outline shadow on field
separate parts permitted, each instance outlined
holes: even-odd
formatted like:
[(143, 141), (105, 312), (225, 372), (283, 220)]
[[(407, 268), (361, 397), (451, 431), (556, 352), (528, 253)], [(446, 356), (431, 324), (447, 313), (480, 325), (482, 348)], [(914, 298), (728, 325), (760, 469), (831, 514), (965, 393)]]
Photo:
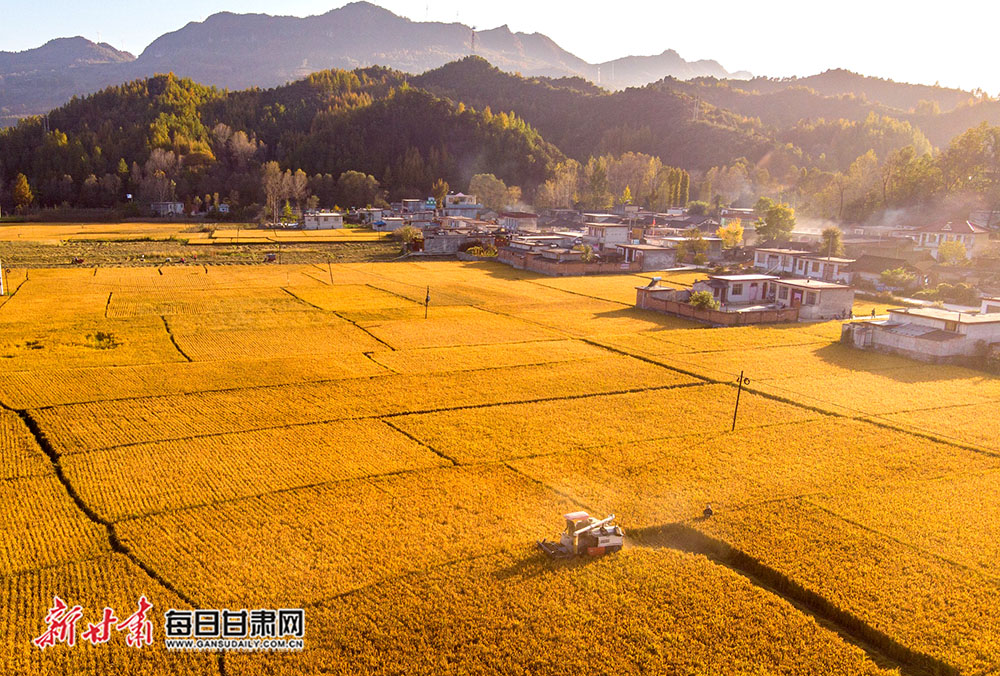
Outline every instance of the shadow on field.
[(569, 559), (550, 559), (539, 550), (529, 554), (524, 554), (522, 558), (511, 565), (494, 571), (492, 575), (497, 581), (509, 581), (526, 580), (556, 569), (575, 568), (586, 565), (590, 562), (598, 560), (590, 557), (580, 557)]
[(828, 363), (846, 370), (880, 375), (904, 384), (921, 384), (974, 377), (993, 381), (994, 377), (985, 372), (955, 365), (931, 364), (898, 356), (870, 351), (864, 351), (838, 343), (833, 343), (815, 351), (815, 354)]

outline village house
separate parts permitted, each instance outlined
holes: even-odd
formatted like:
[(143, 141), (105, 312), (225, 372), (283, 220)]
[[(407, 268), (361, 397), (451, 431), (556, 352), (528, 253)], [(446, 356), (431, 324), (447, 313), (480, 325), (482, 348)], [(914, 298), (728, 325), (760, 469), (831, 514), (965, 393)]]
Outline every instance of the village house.
[(855, 263), (853, 259), (823, 256), (812, 252), (792, 249), (774, 248), (757, 248), (754, 253), (754, 268), (769, 273), (788, 274), (806, 278), (845, 282), (849, 281), (848, 265)]
[[(654, 278), (648, 285), (636, 288), (636, 308), (655, 311), (720, 326), (746, 325), (797, 321), (799, 310), (795, 308), (781, 308), (774, 304), (764, 303), (733, 303), (721, 305), (719, 309), (696, 307), (689, 302), (693, 293), (704, 290), (714, 293), (718, 290), (719, 296), (735, 294), (740, 297), (750, 297), (749, 281), (710, 279), (696, 284), (692, 289), (678, 289), (657, 286), (659, 278)], [(757, 281), (756, 293), (760, 292), (764, 283), (771, 284), (777, 277), (749, 275), (747, 277), (767, 277)]]
[(401, 200), (399, 212), (404, 214), (422, 210), (424, 206), (424, 200), (418, 199), (404, 199)]
[(454, 254), (467, 248), (476, 245), (485, 247), (497, 245), (497, 236), (493, 232), (465, 229), (453, 229), (451, 230), (428, 230), (423, 233), (423, 252), (430, 254)]
[(724, 309), (728, 306), (758, 304), (767, 302), (771, 283), (778, 280), (778, 276), (759, 274), (737, 274), (735, 275), (710, 275), (707, 280), (696, 281), (692, 287), (692, 291), (709, 291)]
[(308, 211), (303, 216), (303, 227), (307, 230), (329, 229), (344, 228), (343, 214), (332, 211)]
[[(842, 330), (842, 341), (857, 348), (892, 353), (927, 362), (970, 364), (976, 363), (990, 351), (993, 345), (1000, 342), (1000, 312), (963, 313), (934, 308), (889, 309), (889, 319), (845, 324)], [(1000, 309), (996, 299), (985, 299), (983, 309), (994, 307)]]
[(512, 236), (510, 242), (510, 246), (518, 249), (529, 251), (539, 251), (550, 248), (572, 248), (577, 242), (579, 235), (575, 233), (521, 233)]
[(854, 302), (854, 289), (843, 284), (811, 279), (781, 279), (771, 285), (772, 295), (768, 297), (782, 307), (799, 308), (799, 320), (818, 320), (840, 318), (847, 318), (851, 316)]
[(960, 242), (965, 246), (967, 258), (974, 258), (989, 250), (989, 230), (968, 221), (963, 223), (956, 223), (934, 224), (915, 229), (909, 235), (915, 239), (917, 248), (929, 251), (936, 260), (940, 260), (939, 248), (942, 243), (955, 241)]
[(583, 213), (582, 215), (584, 223), (622, 223), (623, 219), (621, 215), (605, 213)]
[(373, 229), (380, 231), (394, 231), (400, 229), (406, 224), (404, 219), (402, 217), (392, 216), (385, 216), (382, 220), (378, 221), (373, 224)]
[(616, 251), (617, 245), (631, 243), (631, 228), (629, 224), (609, 223), (593, 223), (589, 222), (586, 224), (587, 234), (583, 237), (584, 241), (598, 251)]
[(436, 226), (436, 213), (432, 210), (422, 210), (404, 214), (404, 219), (408, 225), (422, 229)]
[(459, 228), (473, 229), (478, 228), (499, 228), (495, 224), (477, 219), (464, 216), (457, 216), (451, 215), (449, 216), (443, 216), (439, 219), (441, 227), (446, 229)]
[[(716, 262), (724, 259), (723, 243), (721, 239), (717, 237), (702, 237), (701, 240), (706, 246), (706, 250), (704, 253), (708, 261)], [(644, 243), (676, 249), (679, 245), (685, 245), (690, 241), (687, 237), (681, 236), (659, 236), (647, 235)]]
[(162, 217), (173, 216), (180, 216), (184, 214), (184, 204), (181, 202), (171, 202), (154, 202), (150, 204), (151, 211), (156, 216)]
[(755, 250), (753, 267), (766, 273), (790, 274), (794, 273), (796, 256), (809, 256), (811, 252), (794, 249), (774, 248), (759, 248)]
[(917, 283), (923, 285), (926, 281), (926, 272), (928, 265), (917, 266), (905, 259), (901, 258), (867, 255), (862, 255), (847, 267), (846, 271), (852, 284), (869, 284), (879, 288), (883, 285), (881, 276), (883, 271), (901, 269), (913, 275)]
[(676, 265), (676, 249), (668, 247), (657, 246), (648, 244), (623, 244), (616, 247), (618, 253), (626, 263), (638, 263), (643, 271), (653, 271), (667, 269)]
[(847, 271), (848, 266), (853, 263), (853, 259), (822, 256), (814, 254), (808, 254), (796, 257), (794, 274), (802, 277), (827, 281), (842, 281), (846, 283), (849, 278)]
[(384, 215), (388, 217), (391, 213), (380, 208), (364, 208), (356, 210), (359, 219), (362, 224), (373, 225), (377, 222), (382, 220)]
[(469, 195), (461, 193), (453, 193), (446, 195), (443, 210), (443, 215), (448, 216), (455, 216), (477, 219), (486, 208), (478, 202), (475, 195)]
[(509, 231), (538, 231), (538, 214), (523, 212), (501, 212), (499, 215), (499, 224)]
[[(844, 318), (849, 317), (854, 303), (854, 288), (840, 284), (808, 279), (782, 279), (774, 275), (754, 274), (737, 275), (711, 275), (705, 280), (695, 281), (690, 291), (638, 287), (637, 306), (646, 309), (654, 309), (719, 325), (751, 324)], [(720, 306), (718, 310), (695, 308), (688, 303), (691, 294), (700, 291), (709, 291)]]

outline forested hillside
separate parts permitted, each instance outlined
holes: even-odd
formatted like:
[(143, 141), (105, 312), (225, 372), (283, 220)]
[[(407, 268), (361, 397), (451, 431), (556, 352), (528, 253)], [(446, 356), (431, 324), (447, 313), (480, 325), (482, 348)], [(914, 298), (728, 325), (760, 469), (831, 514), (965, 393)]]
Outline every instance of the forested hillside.
[[(505, 73), (478, 57), (469, 57), (417, 76), (380, 67), (322, 71), (282, 87), (228, 92), (169, 75), (138, 80), (72, 101), (44, 118), (30, 118), (0, 133), (0, 204), (7, 210), (57, 206), (138, 208), (150, 202), (177, 199), (200, 212), (227, 203), (239, 218), (257, 218), (265, 204), (362, 206), (388, 199), (439, 194), (443, 186), (466, 191), (474, 180), (494, 208), (521, 201), (538, 206), (575, 206), (602, 210), (629, 200), (660, 209), (698, 199), (717, 205), (752, 206), (761, 195), (788, 202), (803, 214), (844, 221), (879, 219), (901, 210), (924, 217), (965, 218), (973, 208), (1000, 206), (1000, 129), (980, 123), (983, 115), (1000, 116), (1000, 104), (985, 97), (958, 105), (949, 91), (906, 112), (850, 91), (827, 96), (792, 81), (756, 81), (764, 91), (744, 89), (730, 81), (702, 80), (684, 83), (670, 79), (612, 94), (580, 78), (523, 77)], [(902, 104), (927, 92), (927, 87), (896, 91), (892, 102)], [(859, 82), (875, 94), (891, 84), (841, 76), (840, 83)], [(942, 114), (939, 103), (956, 105)]]
[[(507, 114), (473, 110), (410, 87), (399, 73), (379, 68), (350, 71), (324, 71), (283, 88), (228, 93), (169, 75), (137, 81), (73, 101), (48, 115), (48, 133), (41, 118), (33, 118), (0, 133), (0, 157), (5, 185), (21, 172), (34, 187), (38, 205), (112, 206), (130, 192), (145, 201), (210, 197), (239, 207), (265, 203), (261, 165), (274, 160), (284, 169), (305, 174), (321, 184), (354, 169), (387, 189), (390, 197), (428, 194), (437, 178), (464, 188), (475, 173), (490, 173), (510, 184), (532, 189), (547, 178), (563, 154), (520, 118)], [(301, 201), (318, 191), (305, 187), (285, 196)]]

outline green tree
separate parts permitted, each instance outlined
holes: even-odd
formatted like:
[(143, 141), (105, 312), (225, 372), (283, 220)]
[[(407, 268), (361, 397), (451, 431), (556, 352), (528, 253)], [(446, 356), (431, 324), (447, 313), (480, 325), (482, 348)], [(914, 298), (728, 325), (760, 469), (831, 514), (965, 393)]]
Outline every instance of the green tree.
[(676, 247), (677, 255), (677, 259), (687, 261), (699, 265), (703, 264), (707, 262), (706, 253), (708, 249), (708, 243), (704, 238), (700, 230), (696, 228), (690, 228), (684, 232), (684, 239)]
[(692, 306), (701, 309), (718, 310), (721, 306), (719, 302), (714, 298), (712, 293), (706, 290), (692, 292), (687, 302)]
[(415, 241), (421, 237), (421, 231), (413, 226), (407, 225), (396, 230), (392, 235), (405, 244), (409, 244)]
[(283, 207), (281, 217), (282, 222), (288, 223), (294, 221), (294, 215), (290, 204), (288, 200), (286, 200)]
[(789, 241), (796, 222), (794, 209), (785, 203), (772, 205), (767, 211), (762, 224), (757, 225), (756, 231), (759, 238), (765, 241), (781, 243)]
[(768, 212), (776, 203), (770, 198), (762, 195), (757, 201), (754, 206), (755, 215), (762, 219), (765, 218)]
[(572, 250), (581, 252), (581, 261), (585, 263), (590, 263), (597, 259), (592, 246), (584, 244), (574, 246)]
[(916, 276), (904, 268), (899, 268), (883, 270), (880, 274), (880, 280), (886, 286), (901, 289), (906, 289), (914, 285), (916, 280)]
[(492, 174), (477, 174), (472, 177), (469, 186), (469, 193), (476, 196), (479, 202), (489, 209), (498, 212), (504, 208), (508, 195), (508, 189), (505, 183)]
[(626, 185), (620, 200), (622, 205), (631, 205), (633, 201), (632, 193), (629, 185)]
[(379, 181), (372, 176), (358, 171), (351, 170), (341, 174), (338, 179), (336, 191), (337, 197), (335, 202), (352, 207), (360, 207), (377, 206), (383, 202)]
[(839, 228), (831, 226), (823, 230), (821, 234), (822, 242), (821, 253), (834, 257), (843, 255), (844, 251), (842, 240), (842, 233)]
[(957, 265), (967, 260), (967, 251), (963, 242), (953, 240), (941, 243), (938, 247), (938, 260), (947, 265)]
[(735, 219), (725, 226), (721, 226), (717, 229), (716, 234), (723, 242), (723, 247), (730, 249), (739, 246), (743, 242), (744, 231), (740, 219)]
[(712, 207), (707, 201), (693, 201), (688, 203), (687, 204), (687, 213), (690, 215), (706, 215)]
[(26, 176), (22, 173), (18, 173), (13, 181), (12, 192), (12, 196), (17, 213), (24, 213), (30, 206), (34, 200), (34, 196)]

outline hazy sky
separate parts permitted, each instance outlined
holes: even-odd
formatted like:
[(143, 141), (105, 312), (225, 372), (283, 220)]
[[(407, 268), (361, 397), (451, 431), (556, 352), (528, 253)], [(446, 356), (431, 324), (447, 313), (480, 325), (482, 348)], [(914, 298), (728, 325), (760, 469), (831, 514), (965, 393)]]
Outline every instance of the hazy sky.
[[(603, 61), (631, 54), (655, 54), (672, 47), (688, 60), (715, 59), (730, 71), (745, 70), (768, 76), (806, 75), (837, 67), (902, 81), (984, 89), (992, 94), (1000, 93), (1000, 74), (994, 28), (1000, 18), (1000, 2), (960, 0), (930, 3), (869, 0), (840, 0), (836, 2), (713, 0), (704, 3), (655, 0), (506, 0), (500, 3), (462, 0), (379, 0), (375, 3), (414, 20), (458, 21), (486, 30), (507, 23), (513, 31), (542, 32), (566, 49), (591, 62)], [(344, 4), (343, 0), (178, 0), (150, 2), (143, 0), (44, 0), (40, 1), (0, 0), (0, 51), (18, 51), (35, 47), (54, 37), (81, 35), (139, 54), (154, 38), (221, 10), (304, 16), (323, 13)]]

